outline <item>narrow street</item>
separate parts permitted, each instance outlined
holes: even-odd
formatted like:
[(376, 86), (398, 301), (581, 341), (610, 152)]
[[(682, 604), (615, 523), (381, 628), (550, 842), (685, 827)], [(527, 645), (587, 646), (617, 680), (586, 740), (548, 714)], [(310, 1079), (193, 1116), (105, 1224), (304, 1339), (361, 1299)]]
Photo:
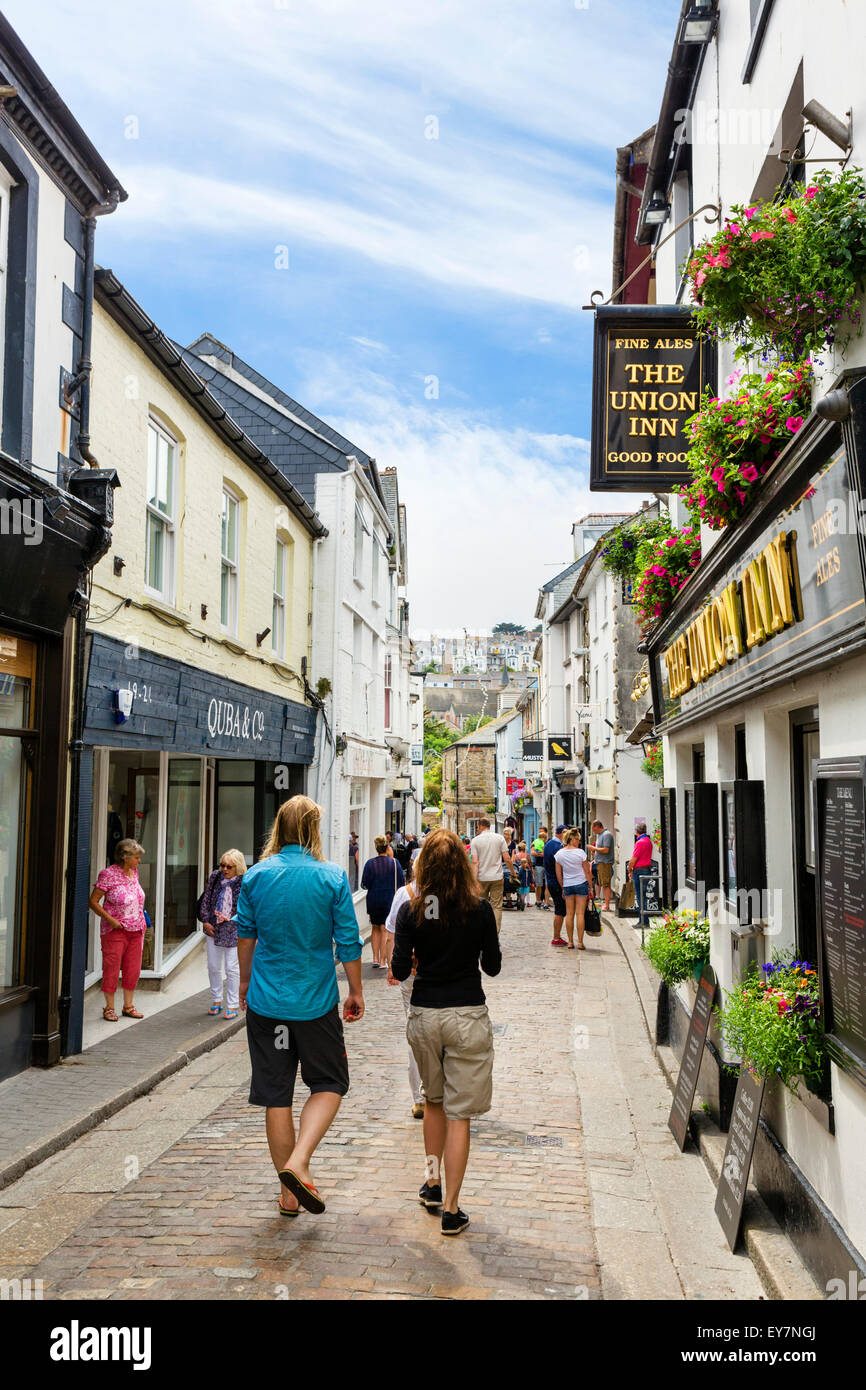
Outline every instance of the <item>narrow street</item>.
[(461, 1201), (472, 1223), (461, 1239), (443, 1241), (437, 1220), (414, 1200), (423, 1176), (422, 1126), (411, 1118), (400, 991), (388, 987), (383, 974), (365, 965), (366, 1018), (346, 1031), (353, 1088), (318, 1153), (314, 1173), (328, 1205), (325, 1215), (288, 1221), (277, 1215), (277, 1184), (269, 1164), (262, 1112), (247, 1105), (248, 1057), (243, 1032), (209, 1052), (0, 1193), (0, 1278), (40, 1279), (43, 1299), (489, 1299), (709, 1298), (758, 1299), (761, 1287), (748, 1257), (730, 1255), (712, 1209), (712, 1184), (696, 1153), (679, 1154), (665, 1127), (670, 1096), (651, 1052), (628, 964), (610, 928), (583, 953), (550, 950), (550, 914), (532, 910), (503, 917), (504, 972), (486, 985), (496, 1038), (494, 1109), (473, 1125), (473, 1146)]

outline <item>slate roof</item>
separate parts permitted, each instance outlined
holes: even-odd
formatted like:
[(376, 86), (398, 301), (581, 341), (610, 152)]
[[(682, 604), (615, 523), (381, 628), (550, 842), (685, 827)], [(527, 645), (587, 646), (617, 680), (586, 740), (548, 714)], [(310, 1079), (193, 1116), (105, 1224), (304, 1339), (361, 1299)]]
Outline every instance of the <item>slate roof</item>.
[[(212, 335), (205, 332), (187, 349), (179, 348), (184, 357), (248, 435), (273, 461), (313, 507), (315, 503), (315, 480), (318, 473), (346, 471), (350, 455), (355, 457), (380, 498), (382, 487), (375, 461), (362, 449), (289, 396)], [(243, 380), (233, 380), (230, 370)]]

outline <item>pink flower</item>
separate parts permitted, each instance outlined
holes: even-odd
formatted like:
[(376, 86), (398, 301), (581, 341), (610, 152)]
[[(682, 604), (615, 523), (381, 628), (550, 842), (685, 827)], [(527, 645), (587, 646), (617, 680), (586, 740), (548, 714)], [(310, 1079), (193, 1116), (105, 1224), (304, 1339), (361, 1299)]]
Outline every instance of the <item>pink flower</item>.
[(731, 232), (735, 235), (739, 235), (741, 231), (739, 224), (735, 223), (731, 223), (730, 228)]
[(701, 270), (698, 274), (695, 279), (695, 284), (698, 289), (700, 289), (704, 283), (707, 277), (705, 271)]
[(796, 223), (798, 219), (797, 219), (796, 215), (791, 208), (784, 208), (781, 214), (792, 224)]
[(758, 471), (753, 463), (745, 463), (740, 466), (739, 471), (742, 477), (748, 481), (753, 482), (757, 480), (759, 476)]
[(764, 230), (759, 230), (751, 233), (751, 239), (753, 243), (763, 239), (773, 239), (775, 235), (775, 232)]
[(664, 545), (669, 548), (674, 546), (677, 542), (675, 537), (670, 537), (665, 540)]
[(786, 427), (790, 432), (795, 433), (799, 431), (804, 422), (802, 417), (790, 416), (785, 423)]
[(747, 495), (741, 488), (737, 487), (735, 489), (736, 494), (741, 505), (745, 504), (747, 500)]
[(751, 220), (757, 211), (757, 206), (754, 205), (744, 210), (744, 215), (747, 220)]
[(816, 185), (810, 185), (805, 191), (803, 195), (804, 200), (810, 200), (814, 198), (819, 191), (819, 187)]

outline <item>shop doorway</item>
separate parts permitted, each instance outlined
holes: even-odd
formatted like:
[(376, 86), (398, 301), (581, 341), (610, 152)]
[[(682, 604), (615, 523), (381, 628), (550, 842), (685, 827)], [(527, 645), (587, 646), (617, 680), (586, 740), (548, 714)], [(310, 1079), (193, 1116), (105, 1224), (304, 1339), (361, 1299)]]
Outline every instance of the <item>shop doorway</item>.
[(0, 991), (20, 986), (23, 978), (26, 895), (31, 787), (30, 770), (34, 759), (35, 739), (32, 733), (36, 660), (36, 646), (10, 634), (0, 634)]
[(817, 709), (811, 708), (791, 713), (792, 760), (792, 783), (794, 873), (797, 953), (800, 959), (808, 960), (814, 967), (818, 957), (817, 901), (817, 865), (815, 819), (814, 814), (817, 765), (820, 754), (820, 737)]

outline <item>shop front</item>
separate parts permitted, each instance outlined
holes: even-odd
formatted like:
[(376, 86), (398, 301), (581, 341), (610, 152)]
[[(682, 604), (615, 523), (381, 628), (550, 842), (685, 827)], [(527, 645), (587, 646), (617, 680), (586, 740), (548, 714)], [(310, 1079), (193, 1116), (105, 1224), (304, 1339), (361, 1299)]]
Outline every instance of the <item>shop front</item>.
[[(817, 1277), (829, 1280), (843, 1267), (866, 1270), (866, 942), (866, 826), (863, 795), (866, 731), (866, 375), (847, 372), (840, 381), (843, 420), (812, 416), (778, 462), (753, 510), (714, 545), (675, 606), (649, 638), (657, 732), (663, 733), (667, 785), (661, 799), (663, 894), (667, 903), (697, 906), (710, 920), (711, 960), (723, 992), (778, 953), (789, 952), (818, 970), (829, 1041), (825, 1079), (793, 1094), (769, 1089), (752, 1168), (759, 1189)], [(726, 1129), (733, 1087), (724, 1048), (712, 1032), (698, 1088), (715, 1119)], [(683, 987), (671, 1021), (671, 1044), (681, 1050), (689, 1003)]]
[(101, 973), (98, 919), (87, 910), (86, 894), (101, 868), (112, 860), (119, 839), (135, 838), (144, 848), (139, 872), (153, 926), (145, 941), (142, 978), (158, 980), (170, 974), (201, 938), (195, 908), (206, 879), (226, 848), (240, 849), (249, 865), (259, 858), (278, 807), (286, 798), (305, 790), (305, 770), (313, 758), (315, 710), (97, 634), (91, 638), (85, 711), (84, 754), (90, 793), (81, 809), (81, 821), (88, 820), (90, 878), (76, 915), (81, 924), (76, 955), (78, 990), (73, 992), (73, 1011), (79, 1031), (70, 1030), (70, 1051), (80, 1048), (80, 1014), (83, 989), (98, 983)]

